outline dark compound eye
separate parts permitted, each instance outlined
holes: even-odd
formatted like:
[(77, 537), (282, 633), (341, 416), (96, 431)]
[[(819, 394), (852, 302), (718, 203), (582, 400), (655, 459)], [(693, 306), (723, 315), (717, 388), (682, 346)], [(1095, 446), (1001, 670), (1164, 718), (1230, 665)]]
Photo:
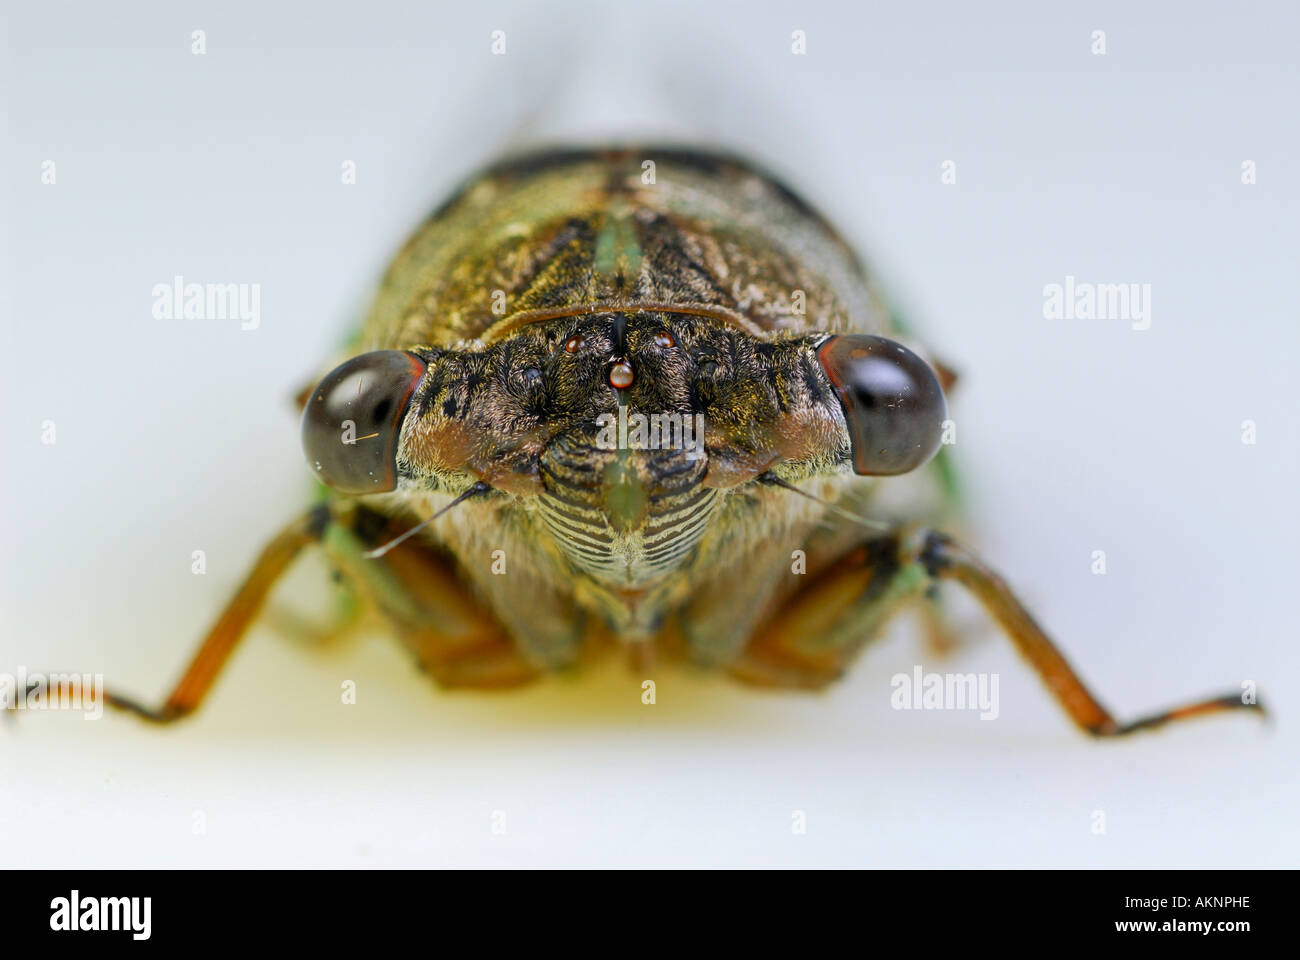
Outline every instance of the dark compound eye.
[(945, 398), (935, 373), (918, 355), (892, 340), (868, 335), (847, 335), (831, 337), (818, 349), (818, 359), (836, 391), (849, 429), (854, 473), (861, 475), (893, 475), (906, 473), (926, 463), (938, 451), (947, 414)]
[(322, 380), (311, 395), (304, 410), (301, 431), (303, 447), (310, 467), (320, 481), (343, 494), (383, 493), (396, 487), (396, 457), (401, 427), (412, 395), (425, 372), (425, 363), (411, 353), (387, 350), (363, 354), (340, 365)]
[(521, 371), (520, 376), (525, 387), (531, 388), (538, 384), (542, 378), (542, 374), (539, 369), (532, 367), (528, 367)]

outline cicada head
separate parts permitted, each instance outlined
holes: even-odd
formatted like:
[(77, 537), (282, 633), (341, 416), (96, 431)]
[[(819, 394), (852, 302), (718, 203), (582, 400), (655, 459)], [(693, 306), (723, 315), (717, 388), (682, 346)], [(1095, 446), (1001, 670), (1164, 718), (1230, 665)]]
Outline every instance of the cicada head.
[(794, 478), (823, 474), (891, 475), (915, 469), (936, 453), (946, 413), (943, 392), (933, 371), (918, 355), (891, 340), (865, 335), (762, 337), (702, 312), (645, 311), (563, 316), (522, 326), (495, 343), (366, 353), (340, 366), (318, 385), (304, 412), (303, 438), (308, 460), (322, 481), (346, 494), (408, 489), (459, 493), (479, 482), (532, 507), (563, 555), (576, 567), (613, 586), (632, 590), (655, 582), (679, 566), (708, 530), (721, 498), (771, 472)]

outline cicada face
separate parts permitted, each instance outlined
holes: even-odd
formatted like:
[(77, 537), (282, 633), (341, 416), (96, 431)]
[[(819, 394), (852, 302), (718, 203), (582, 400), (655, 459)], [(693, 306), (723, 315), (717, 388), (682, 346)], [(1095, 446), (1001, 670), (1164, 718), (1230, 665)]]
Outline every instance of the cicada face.
[[(928, 366), (903, 346), (878, 337), (816, 335), (765, 340), (713, 316), (662, 310), (632, 310), (559, 317), (526, 325), (487, 349), (380, 351), (354, 359), (326, 378), (310, 402), (303, 435), (321, 479), (351, 493), (399, 489), (459, 492), (478, 482), (523, 501), (540, 517), (548, 535), (573, 568), (615, 589), (642, 590), (674, 572), (715, 522), (720, 496), (771, 474), (793, 479), (851, 468), (861, 474), (903, 473), (923, 463), (937, 450), (945, 411), (942, 390)], [(339, 461), (337, 424), (351, 422), (373, 444), (350, 462)]]

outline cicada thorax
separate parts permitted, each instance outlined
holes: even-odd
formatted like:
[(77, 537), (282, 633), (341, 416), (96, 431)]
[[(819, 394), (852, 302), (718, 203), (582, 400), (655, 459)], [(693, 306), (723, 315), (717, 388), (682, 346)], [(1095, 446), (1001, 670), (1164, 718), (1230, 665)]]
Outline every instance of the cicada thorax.
[(367, 320), (365, 340), (375, 349), (499, 340), (534, 322), (558, 316), (615, 310), (695, 310), (721, 324), (733, 324), (761, 336), (817, 331), (889, 334), (889, 314), (872, 294), (856, 257), (825, 220), (772, 177), (733, 157), (675, 150), (548, 151), (497, 164), (465, 186), (408, 241), (389, 270)]

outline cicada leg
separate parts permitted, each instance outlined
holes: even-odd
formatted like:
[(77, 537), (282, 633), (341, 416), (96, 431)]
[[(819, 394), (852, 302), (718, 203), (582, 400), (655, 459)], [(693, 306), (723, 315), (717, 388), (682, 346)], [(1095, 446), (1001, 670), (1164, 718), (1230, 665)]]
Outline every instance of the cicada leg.
[(1094, 697), (1064, 657), (1002, 579), (970, 552), (943, 534), (928, 531), (923, 538), (917, 560), (934, 578), (957, 581), (972, 593), (1035, 670), (1076, 725), (1088, 733), (1100, 737), (1119, 736), (1209, 714), (1241, 709), (1253, 710), (1264, 716), (1263, 707), (1254, 701), (1248, 702), (1236, 692), (1189, 703), (1121, 723)]
[(972, 593), (1032, 667), (1074, 723), (1085, 732), (1098, 737), (1118, 736), (1204, 715), (1238, 709), (1263, 710), (1235, 693), (1190, 703), (1122, 724), (1101, 704), (1001, 578), (951, 538), (933, 531), (913, 530), (875, 539), (842, 557), (787, 600), (751, 641), (741, 658), (729, 667), (738, 678), (760, 684), (817, 688), (840, 676), (858, 651), (898, 611), (939, 581), (954, 580)]
[(210, 692), (222, 668), (257, 617), (268, 593), (305, 546), (321, 543), (334, 564), (395, 628), (423, 666), (441, 685), (499, 688), (525, 683), (539, 674), (518, 652), (502, 626), (467, 594), (448, 559), (416, 540), (407, 541), (376, 560), (361, 556), (366, 549), (403, 531), (384, 516), (349, 502), (318, 507), (290, 524), (266, 546), (251, 571), (200, 646), (181, 678), (160, 707), (149, 707), (117, 693), (105, 692), (104, 703), (157, 723), (173, 722), (194, 712)]
[(541, 672), (522, 655), (506, 628), (469, 593), (450, 556), (418, 539), (405, 540), (377, 558), (363, 557), (364, 551), (398, 537), (406, 528), (399, 523), (357, 505), (345, 520), (333, 524), (324, 532), (323, 545), (330, 558), (368, 602), (374, 606), (399, 635), (421, 666), (441, 686), (499, 690), (535, 680)]
[(106, 705), (134, 713), (147, 720), (160, 723), (175, 721), (193, 712), (208, 694), (221, 670), (257, 615), (268, 593), (304, 547), (317, 541), (329, 523), (328, 508), (321, 506), (300, 517), (273, 538), (260, 555), (252, 570), (207, 635), (182, 676), (162, 705), (155, 708), (147, 707), (132, 699), (106, 691), (103, 698)]
[(763, 619), (739, 658), (728, 665), (729, 673), (756, 685), (819, 689), (840, 678), (864, 645), (880, 632), (893, 616), (924, 596), (930, 580), (918, 565), (898, 562), (898, 541), (893, 535), (875, 538), (846, 553), (810, 576), (808, 582)]

